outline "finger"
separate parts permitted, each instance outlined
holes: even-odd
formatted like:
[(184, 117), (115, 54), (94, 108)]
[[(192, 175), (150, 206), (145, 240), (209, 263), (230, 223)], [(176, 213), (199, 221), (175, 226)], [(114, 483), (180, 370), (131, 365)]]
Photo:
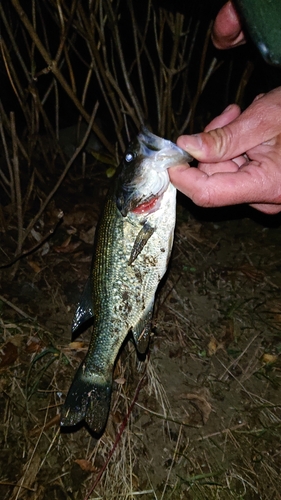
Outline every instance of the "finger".
[(247, 150), (247, 156), (252, 160), (263, 163), (265, 166), (269, 162), (275, 166), (275, 173), (279, 172), (281, 165), (281, 133), (273, 138), (260, 144), (254, 148)]
[(177, 144), (188, 152), (198, 160), (204, 162), (217, 162), (227, 160), (238, 156), (260, 144), (271, 139), (276, 136), (281, 132), (281, 86), (268, 93), (251, 104), (248, 108), (229, 124), (217, 129), (190, 136), (185, 135), (178, 138)]
[(245, 43), (245, 38), (241, 26), (240, 18), (231, 1), (228, 1), (222, 8), (219, 12), (215, 20), (212, 32), (212, 40), (216, 48), (221, 49), (226, 49), (240, 45)]
[[(276, 179), (271, 181), (270, 173), (263, 170), (258, 162), (250, 162), (249, 164), (239, 169), (235, 172), (219, 172), (209, 176), (204, 172), (193, 167), (187, 169), (182, 166), (175, 167), (169, 171), (171, 182), (181, 191), (194, 201), (195, 204), (204, 207), (215, 207), (239, 204), (242, 203), (265, 203), (270, 202), (281, 203), (281, 190), (279, 191), (279, 187), (275, 188), (275, 184), (279, 186)], [(276, 189), (276, 193), (272, 192)]]
[(281, 204), (250, 204), (251, 207), (259, 211), (268, 215), (274, 215), (279, 213), (280, 211), (281, 213)]
[(220, 128), (228, 124), (238, 117), (241, 113), (239, 106), (235, 104), (231, 104), (218, 116), (216, 117), (205, 127), (204, 132), (208, 132), (217, 128)]
[(244, 156), (240, 156), (232, 160), (216, 163), (199, 163), (197, 168), (208, 175), (208, 176), (212, 175), (216, 173), (231, 172), (237, 172), (241, 166), (245, 165), (248, 163), (248, 159)]
[(198, 166), (199, 170), (205, 173), (209, 176), (210, 176), (216, 173), (231, 172), (236, 172), (239, 168), (237, 164), (233, 161), (232, 160), (228, 160), (228, 161), (217, 163), (212, 164), (202, 163)]

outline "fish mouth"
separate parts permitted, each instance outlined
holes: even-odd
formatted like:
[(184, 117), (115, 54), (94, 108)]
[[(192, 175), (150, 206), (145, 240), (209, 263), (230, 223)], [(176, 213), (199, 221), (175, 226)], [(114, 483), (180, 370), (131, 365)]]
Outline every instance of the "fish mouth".
[(152, 196), (144, 199), (142, 196), (133, 195), (127, 196), (126, 201), (123, 197), (117, 199), (116, 203), (118, 209), (123, 217), (125, 217), (130, 213), (137, 215), (148, 215), (158, 210), (160, 206), (164, 191), (158, 196)]
[(123, 173), (120, 178), (116, 200), (117, 207), (124, 217), (130, 212), (137, 214), (147, 214), (156, 211), (159, 207), (162, 196), (167, 189), (170, 183), (168, 172), (168, 168), (177, 164), (188, 163), (192, 160), (191, 156), (172, 142), (166, 139), (159, 137), (152, 133), (143, 126), (135, 141), (129, 147), (124, 158), (123, 169)]
[(179, 163), (189, 163), (194, 159), (191, 155), (179, 147), (171, 141), (164, 138), (158, 136), (149, 131), (144, 125), (137, 137), (142, 153), (149, 158), (149, 157), (153, 156), (155, 160), (155, 168), (157, 163), (160, 170), (164, 169), (165, 170)]
[(148, 215), (154, 212), (159, 208), (163, 194), (160, 195), (145, 201), (136, 206), (135, 208), (131, 209), (131, 212), (137, 215), (144, 215), (144, 214)]

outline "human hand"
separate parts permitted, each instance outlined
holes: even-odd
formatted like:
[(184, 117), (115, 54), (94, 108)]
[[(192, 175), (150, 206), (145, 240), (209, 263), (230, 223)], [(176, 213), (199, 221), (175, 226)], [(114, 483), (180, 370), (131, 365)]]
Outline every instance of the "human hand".
[(243, 33), (239, 16), (231, 0), (229, 0), (221, 9), (217, 15), (213, 26), (212, 33), (212, 40), (216, 48), (221, 49), (228, 49), (245, 43), (245, 37)]
[(202, 133), (190, 136), (184, 135), (178, 138), (177, 144), (193, 156), (199, 161), (198, 168), (192, 168), (182, 165), (170, 168), (169, 173), (171, 181), (176, 187), (194, 201), (197, 205), (205, 207), (216, 207), (246, 203), (260, 211), (269, 214), (274, 214), (281, 211), (281, 86), (276, 89), (255, 99), (253, 103), (242, 113), (237, 105), (233, 104), (211, 122)]

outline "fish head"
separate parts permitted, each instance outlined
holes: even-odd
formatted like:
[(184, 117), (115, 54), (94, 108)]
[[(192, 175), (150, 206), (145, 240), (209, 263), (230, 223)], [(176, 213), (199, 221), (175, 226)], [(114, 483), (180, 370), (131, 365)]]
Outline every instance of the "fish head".
[(141, 131), (133, 142), (129, 144), (122, 161), (118, 168), (116, 182), (115, 196), (117, 208), (125, 218), (129, 212), (140, 213), (149, 213), (156, 210), (157, 202), (162, 196), (167, 189), (170, 183), (168, 172), (168, 168), (183, 163), (190, 163), (193, 158), (186, 152), (170, 141), (152, 134), (149, 130), (143, 127)]

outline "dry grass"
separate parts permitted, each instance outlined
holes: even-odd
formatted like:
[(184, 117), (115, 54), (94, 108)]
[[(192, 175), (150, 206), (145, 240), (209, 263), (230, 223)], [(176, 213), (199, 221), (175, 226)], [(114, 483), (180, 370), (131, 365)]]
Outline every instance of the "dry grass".
[[(40, 500), (48, 497), (96, 499), (101, 498), (176, 500), (181, 499), (280, 499), (280, 484), (279, 473), (281, 462), (280, 427), (281, 423), (280, 388), (280, 337), (276, 333), (277, 324), (272, 318), (278, 309), (276, 288), (263, 281), (254, 282), (239, 271), (240, 265), (237, 261), (237, 272), (226, 273), (230, 263), (239, 254), (237, 246), (230, 251), (227, 242), (218, 249), (210, 223), (203, 225), (205, 235), (195, 250), (187, 240), (176, 246), (169, 279), (160, 293), (155, 336), (150, 357), (145, 363), (138, 362), (133, 345), (129, 343), (121, 354), (115, 369), (115, 385), (109, 422), (104, 434), (98, 442), (83, 427), (73, 434), (61, 434), (58, 426), (60, 407), (76, 366), (85, 352), (85, 341), (79, 341), (71, 348), (56, 340), (52, 333), (41, 327), (36, 321), (23, 317), (20, 307), (12, 310), (8, 302), (3, 309), (1, 324), (3, 333), (2, 354), (0, 368), (2, 372), (1, 425), (4, 461), (1, 465), (0, 487), (3, 491), (2, 498)], [(274, 267), (264, 264), (260, 270), (276, 284), (279, 278)], [(234, 222), (222, 228), (224, 235), (238, 231)], [(243, 237), (246, 248), (252, 253), (253, 239)], [(250, 224), (254, 233), (259, 233), (260, 227), (245, 220), (242, 224)], [(192, 304), (185, 322), (187, 303)], [(211, 245), (214, 249), (213, 255), (205, 251)], [(254, 267), (257, 253), (251, 254)], [(186, 265), (195, 270), (186, 274)], [(215, 264), (219, 259), (221, 264), (215, 270)], [(8, 323), (7, 315), (14, 319)]]

